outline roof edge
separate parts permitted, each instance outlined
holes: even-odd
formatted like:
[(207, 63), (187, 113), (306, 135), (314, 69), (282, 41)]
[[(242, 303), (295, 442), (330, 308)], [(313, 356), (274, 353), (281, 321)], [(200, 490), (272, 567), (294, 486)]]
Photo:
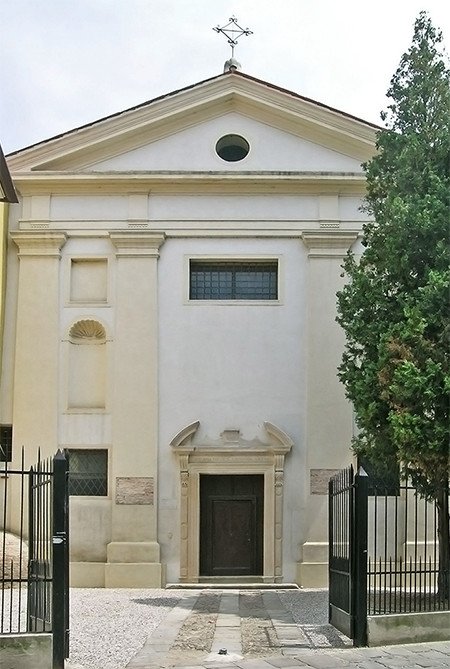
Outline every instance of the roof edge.
[(308, 103), (315, 105), (332, 112), (339, 114), (348, 118), (359, 122), (376, 130), (383, 130), (383, 127), (371, 122), (321, 102), (290, 90), (276, 85), (266, 81), (247, 74), (241, 71), (234, 70), (234, 71), (225, 74), (231, 74), (234, 76), (239, 76), (263, 85), (267, 87)]
[(65, 137), (109, 120), (134, 111), (163, 100), (219, 79), (226, 77), (240, 77), (282, 93), (340, 115), (374, 129), (375, 130), (382, 130), (382, 127), (361, 118), (328, 105), (285, 88), (281, 87), (238, 70), (230, 70), (186, 86), (161, 95), (128, 108), (108, 115), (76, 127), (21, 148), (7, 154), (5, 158), (11, 158), (27, 151)]
[(18, 198), (14, 186), (5, 157), (3, 153), (2, 147), (0, 145), (0, 203), (18, 203)]

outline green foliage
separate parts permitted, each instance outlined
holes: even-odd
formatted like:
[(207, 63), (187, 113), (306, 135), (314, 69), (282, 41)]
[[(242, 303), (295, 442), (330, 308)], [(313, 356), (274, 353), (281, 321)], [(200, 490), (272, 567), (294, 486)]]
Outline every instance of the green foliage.
[(359, 431), (353, 445), (356, 452), (371, 460), (387, 472), (399, 463), (425, 496), (434, 496), (438, 487), (449, 484), (450, 307), (450, 75), (445, 55), (440, 49), (442, 34), (434, 29), (429, 18), (422, 12), (416, 21), (412, 45), (402, 58), (387, 93), (391, 102), (383, 116), (387, 127), (378, 133), (376, 154), (364, 167), (367, 179), (365, 209), (373, 220), (364, 226), (364, 252), (359, 262), (350, 252), (343, 265), (349, 281), (338, 295), (338, 320), (348, 338), (338, 374), (354, 407)]

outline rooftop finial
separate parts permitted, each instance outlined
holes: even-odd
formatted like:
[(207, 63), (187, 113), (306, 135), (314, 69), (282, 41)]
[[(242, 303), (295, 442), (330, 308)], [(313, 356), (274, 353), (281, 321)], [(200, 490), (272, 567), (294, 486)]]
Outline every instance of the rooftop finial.
[(239, 25), (235, 17), (231, 17), (228, 24), (222, 27), (217, 26), (212, 29), (218, 33), (222, 33), (226, 38), (232, 49), (231, 58), (225, 62), (224, 72), (234, 69), (240, 69), (240, 64), (234, 57), (234, 49), (238, 42), (238, 39), (243, 35), (248, 36), (253, 34), (253, 32), (247, 28), (245, 29), (240, 26)]

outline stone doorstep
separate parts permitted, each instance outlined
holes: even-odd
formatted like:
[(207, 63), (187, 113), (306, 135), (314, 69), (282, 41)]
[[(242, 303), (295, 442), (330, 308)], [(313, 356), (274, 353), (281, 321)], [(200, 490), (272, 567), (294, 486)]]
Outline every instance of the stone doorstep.
[(168, 583), (165, 585), (165, 589), (194, 590), (206, 590), (210, 589), (231, 590), (236, 590), (240, 591), (245, 590), (270, 590), (301, 589), (299, 585), (295, 583), (255, 583), (251, 582), (247, 583), (243, 582), (230, 583), (224, 582), (194, 583)]

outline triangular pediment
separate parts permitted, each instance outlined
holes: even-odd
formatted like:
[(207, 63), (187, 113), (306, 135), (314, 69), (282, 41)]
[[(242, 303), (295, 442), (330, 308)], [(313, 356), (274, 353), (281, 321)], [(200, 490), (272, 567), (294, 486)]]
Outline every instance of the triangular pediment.
[[(361, 170), (360, 161), (300, 137), (296, 136), (235, 112), (230, 112), (216, 118), (208, 120), (145, 145), (85, 167), (86, 171), (102, 172), (177, 171), (212, 171), (217, 170), (238, 171), (244, 170), (257, 171), (348, 171), (357, 172)], [(219, 138), (230, 134), (236, 134), (245, 138), (250, 147), (249, 153), (242, 161), (228, 162), (221, 159), (214, 149)]]
[[(359, 164), (373, 155), (376, 126), (292, 93), (237, 72), (230, 72), (170, 94), (17, 152), (9, 157), (8, 163), (13, 174), (33, 171), (60, 172), (92, 172), (190, 170), (264, 170), (359, 171)], [(214, 146), (221, 133), (236, 132), (249, 134), (252, 149), (246, 159), (246, 164), (217, 162)], [(257, 145), (261, 151), (253, 150)]]

